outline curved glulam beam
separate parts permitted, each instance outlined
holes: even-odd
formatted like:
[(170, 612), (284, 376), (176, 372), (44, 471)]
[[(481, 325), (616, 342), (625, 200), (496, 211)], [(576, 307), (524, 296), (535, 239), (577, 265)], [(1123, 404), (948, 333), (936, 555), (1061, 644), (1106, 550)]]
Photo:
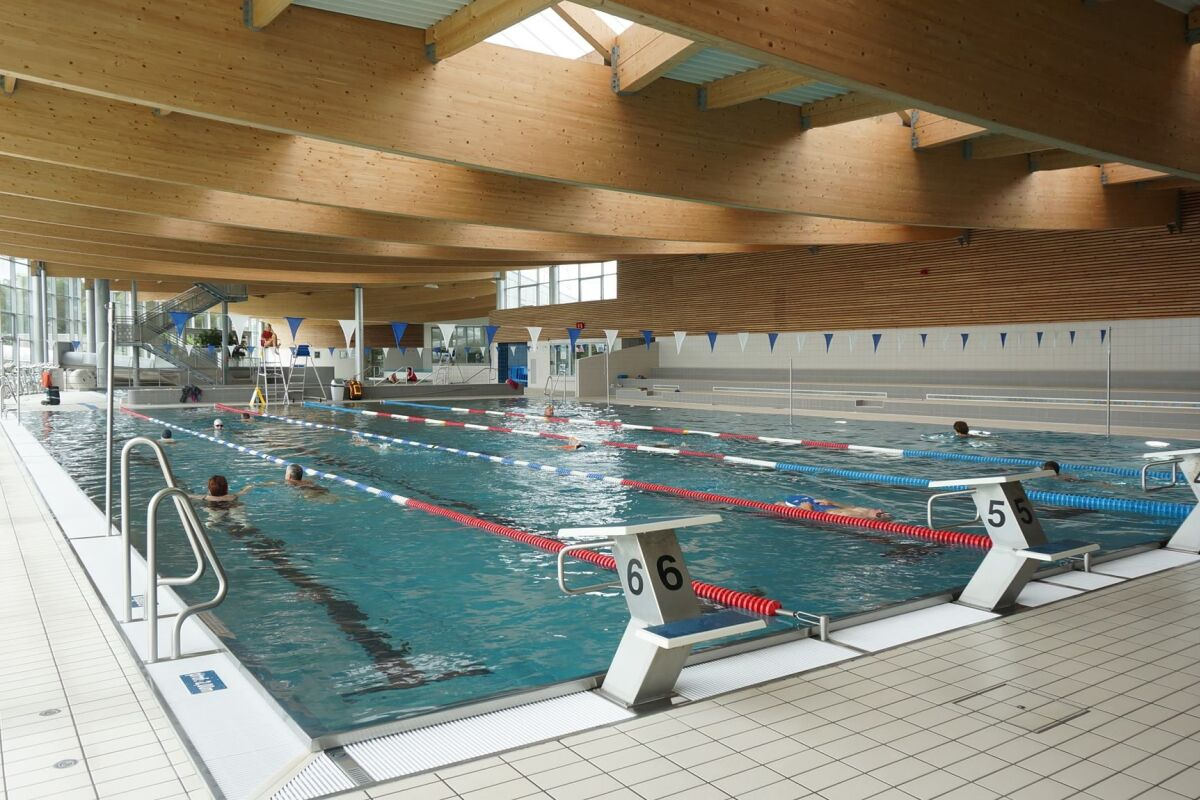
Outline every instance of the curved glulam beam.
[(585, 4), (760, 61), (898, 101), (906, 107), (927, 109), (1004, 133), (1112, 161), (1127, 162), (1200, 180), (1200, 58), (1186, 43), (1182, 15), (1166, 6), (1151, 2), (1086, 3), (1057, 0), (1016, 0), (1001, 7), (975, 0), (876, 0), (868, 8), (841, 0), (804, 0), (767, 4), (754, 0), (726, 0), (710, 3), (669, 0), (584, 0)]
[[(694, 88), (662, 80), (632, 99), (611, 93), (609, 68), (482, 44), (434, 66), (425, 59), (423, 31), (295, 7), (265, 36), (230, 22), (226, 0), (159, 0), (147, 11), (135, 0), (93, 0), (84, 16), (67, 0), (6, 0), (6, 27), (0, 69), (35, 81), (228, 122), (501, 173), (542, 179), (575, 188), (585, 186), (741, 208), (894, 223), (983, 228), (1095, 228), (1158, 224), (1175, 216), (1169, 202), (1148, 202), (1132, 193), (1099, 191), (1063, 171), (1030, 175), (1021, 164), (964, 164), (955, 153), (913, 153), (906, 128), (863, 121), (798, 133), (796, 109), (776, 103), (744, 104), (734, 114), (708, 115), (696, 107)], [(424, 201), (495, 214), (534, 187), (524, 180), (517, 195), (477, 190), (465, 197), (426, 190)], [(566, 193), (568, 203), (548, 202), (536, 191), (537, 202), (522, 207), (538, 218), (518, 227), (583, 226), (579, 197)], [(945, 68), (945, 80), (977, 98), (995, 76), (965, 82), (956, 68)], [(637, 204), (621, 198), (622, 217), (600, 216), (626, 227), (638, 224)], [(726, 4), (665, 4), (701, 16)], [(893, 20), (846, 6), (848, 17), (892, 24)], [(185, 120), (178, 114), (155, 123), (160, 129)], [(905, 40), (928, 54), (924, 35)], [(197, 72), (220, 79), (195, 80)], [(890, 28), (886, 40), (900, 41)]]

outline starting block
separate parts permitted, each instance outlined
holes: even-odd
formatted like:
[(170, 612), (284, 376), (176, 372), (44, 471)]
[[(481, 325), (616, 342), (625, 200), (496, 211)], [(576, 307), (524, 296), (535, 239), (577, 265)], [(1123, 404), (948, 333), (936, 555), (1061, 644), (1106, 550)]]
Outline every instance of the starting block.
[(1055, 475), (1051, 470), (1040, 470), (1017, 474), (930, 482), (929, 488), (969, 486), (973, 488), (972, 497), (993, 545), (956, 602), (987, 611), (995, 611), (1011, 607), (1040, 564), (1086, 555), (1099, 549), (1099, 545), (1080, 541), (1064, 541), (1049, 543), (1022, 486), (1023, 480)]
[(1178, 464), (1197, 500), (1197, 504), (1183, 521), (1165, 546), (1170, 549), (1193, 553), (1200, 553), (1200, 448), (1184, 450), (1148, 453), (1142, 456), (1151, 463), (1162, 462), (1172, 466)]

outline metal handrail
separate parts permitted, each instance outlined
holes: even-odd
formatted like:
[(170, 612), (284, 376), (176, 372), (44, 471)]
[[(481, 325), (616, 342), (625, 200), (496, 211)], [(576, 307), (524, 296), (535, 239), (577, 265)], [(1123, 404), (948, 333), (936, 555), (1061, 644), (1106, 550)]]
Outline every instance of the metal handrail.
[[(145, 605), (148, 636), (148, 654), (150, 663), (158, 662), (157, 587), (162, 586), (177, 586), (194, 584), (204, 574), (204, 562), (201, 558), (201, 549), (206, 560), (211, 564), (218, 583), (217, 592), (210, 600), (187, 606), (177, 615), (172, 632), (172, 659), (180, 659), (182, 627), (188, 616), (216, 607), (224, 600), (228, 592), (227, 576), (185, 491), (178, 487), (168, 486), (158, 491), (151, 499), (147, 507), (147, 588)], [(167, 497), (172, 497), (181, 512), (181, 520), (198, 564), (197, 571), (185, 578), (158, 578), (156, 568), (157, 513), (160, 504)]]
[[(973, 494), (976, 489), (967, 489), (934, 494), (930, 496), (927, 502), (927, 526), (931, 528), (935, 527), (933, 521), (932, 515), (934, 502), (938, 499), (952, 496)], [(943, 525), (943, 527), (963, 527), (978, 522), (981, 518), (977, 510), (975, 516), (967, 522), (950, 525)]]
[(557, 579), (559, 587), (565, 594), (572, 595), (583, 594), (615, 587), (621, 585), (620, 580), (613, 581), (576, 588), (571, 588), (566, 585), (565, 568), (565, 559), (570, 553), (585, 550), (596, 550), (613, 546), (614, 542), (610, 540), (569, 545), (557, 552)]
[[(1147, 493), (1179, 485), (1178, 478), (1179, 472), (1174, 465), (1182, 463), (1183, 459), (1179, 457), (1151, 460), (1142, 465), (1140, 469), (1140, 479), (1142, 491)], [(1171, 465), (1171, 482), (1160, 486), (1152, 487), (1148, 486), (1148, 474), (1150, 469), (1164, 464)]]
[[(120, 488), (123, 585), (124, 591), (122, 612), (123, 622), (132, 622), (132, 579), (131, 575), (132, 545), (130, 535), (129, 461), (131, 451), (139, 446), (149, 447), (156, 457), (166, 485), (153, 496), (147, 507), (146, 557), (147, 583), (144, 606), (148, 632), (148, 655), (150, 664), (158, 661), (157, 590), (158, 586), (177, 586), (194, 584), (201, 579), (205, 571), (205, 560), (212, 566), (218, 581), (218, 593), (212, 600), (186, 607), (177, 617), (172, 639), (172, 658), (179, 658), (182, 622), (190, 615), (214, 607), (223, 601), (227, 593), (227, 581), (225, 572), (212, 548), (210, 540), (187, 495), (177, 484), (162, 446), (148, 437), (134, 437), (122, 447)], [(196, 563), (195, 570), (188, 576), (159, 578), (157, 567), (157, 516), (159, 505), (168, 496), (172, 498)]]
[(800, 623), (810, 626), (816, 626), (818, 631), (818, 637), (820, 641), (827, 641), (829, 632), (830, 615), (816, 614), (800, 611), (787, 611), (780, 609), (775, 615), (789, 615), (796, 619)]

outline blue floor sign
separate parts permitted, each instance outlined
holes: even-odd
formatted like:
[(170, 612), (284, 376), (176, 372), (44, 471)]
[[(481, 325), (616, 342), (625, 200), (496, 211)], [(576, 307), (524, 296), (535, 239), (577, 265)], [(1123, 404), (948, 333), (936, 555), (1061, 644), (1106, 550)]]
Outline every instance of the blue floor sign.
[(215, 671), (211, 670), (200, 672), (180, 675), (181, 680), (191, 694), (207, 693), (222, 690), (227, 688)]

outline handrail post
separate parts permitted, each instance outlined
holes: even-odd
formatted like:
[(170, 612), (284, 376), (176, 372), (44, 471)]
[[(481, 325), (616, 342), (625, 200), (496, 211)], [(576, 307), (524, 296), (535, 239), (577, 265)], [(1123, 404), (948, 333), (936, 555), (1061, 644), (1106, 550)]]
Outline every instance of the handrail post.
[(111, 536), (113, 515), (112, 496), (112, 476), (114, 411), (114, 381), (113, 376), (115, 363), (114, 352), (114, 313), (115, 305), (111, 301), (106, 304), (107, 314), (107, 324), (106, 361), (107, 369), (106, 434), (105, 515), (106, 519), (105, 536)]

